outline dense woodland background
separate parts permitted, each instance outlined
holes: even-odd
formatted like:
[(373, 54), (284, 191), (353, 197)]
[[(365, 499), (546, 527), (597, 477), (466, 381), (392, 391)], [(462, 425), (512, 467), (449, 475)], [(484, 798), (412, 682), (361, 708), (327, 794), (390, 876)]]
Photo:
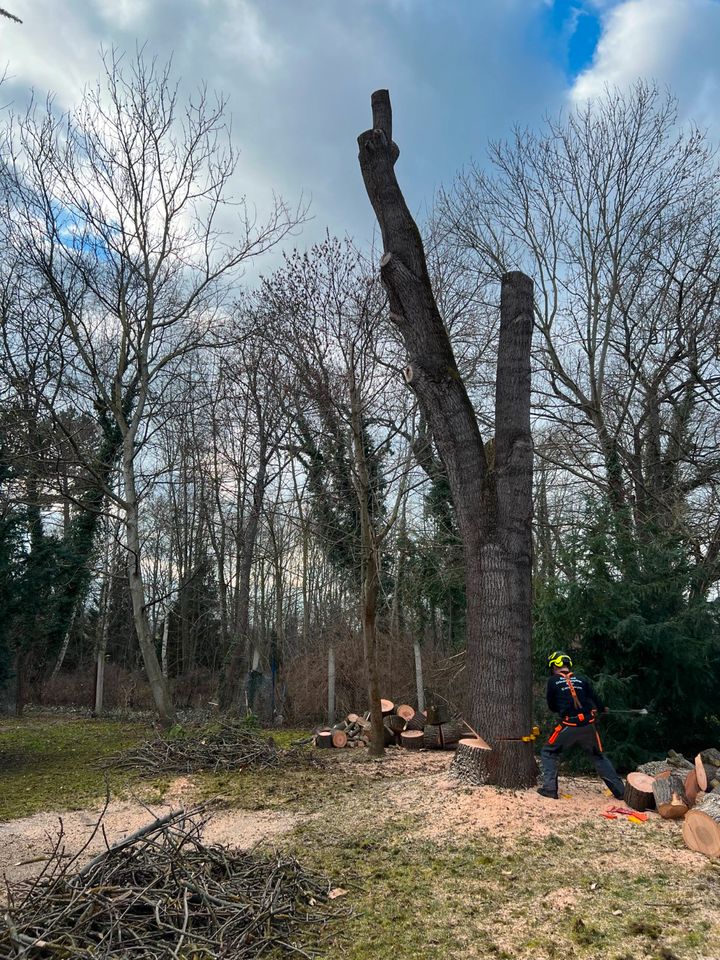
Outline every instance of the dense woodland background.
[[(337, 712), (365, 709), (367, 685), (358, 617), (368, 548), (361, 536), (364, 515), (381, 575), (376, 603), (383, 692), (399, 701), (415, 701), (415, 646), (422, 652), (426, 688), (462, 707), (464, 623), (462, 554), (442, 462), (403, 378), (404, 355), (389, 320), (373, 251), (332, 236), (308, 251), (292, 249), (308, 211), (279, 202), (264, 221), (230, 195), (236, 155), (224, 103), (203, 91), (193, 104), (179, 100), (172, 76), (156, 63), (108, 56), (102, 78), (68, 117), (39, 102), (23, 115), (3, 114), (0, 178), (0, 696), (9, 710), (33, 703), (120, 709), (155, 709), (170, 718), (183, 708), (251, 710), (269, 722), (313, 723), (327, 712), (328, 656), (335, 657)], [(488, 164), (467, 167), (438, 196), (423, 229), (435, 293), (485, 436), (491, 436), (500, 275), (522, 269), (535, 280), (534, 390), (535, 508), (534, 592), (538, 690), (547, 648), (566, 648), (615, 707), (649, 707), (649, 718), (613, 721), (621, 762), (720, 743), (718, 593), (720, 577), (720, 174), (714, 149), (701, 131), (677, 125), (673, 99), (641, 83), (490, 147)], [(272, 248), (285, 250), (283, 264), (249, 286), (242, 274)], [(104, 665), (102, 705), (96, 697), (97, 660)]]

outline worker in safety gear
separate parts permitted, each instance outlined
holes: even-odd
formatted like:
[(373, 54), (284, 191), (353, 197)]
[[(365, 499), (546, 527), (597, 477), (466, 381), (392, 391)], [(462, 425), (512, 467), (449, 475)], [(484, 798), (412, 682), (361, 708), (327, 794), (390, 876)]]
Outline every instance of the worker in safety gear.
[(558, 799), (558, 769), (560, 757), (563, 752), (576, 745), (580, 746), (591, 759), (598, 773), (617, 800), (624, 797), (624, 784), (609, 759), (604, 753), (596, 722), (598, 715), (608, 711), (587, 677), (572, 673), (572, 660), (566, 653), (555, 651), (547, 658), (551, 674), (548, 680), (546, 694), (549, 709), (560, 715), (560, 722), (556, 727), (541, 751), (542, 786), (537, 792), (545, 797)]

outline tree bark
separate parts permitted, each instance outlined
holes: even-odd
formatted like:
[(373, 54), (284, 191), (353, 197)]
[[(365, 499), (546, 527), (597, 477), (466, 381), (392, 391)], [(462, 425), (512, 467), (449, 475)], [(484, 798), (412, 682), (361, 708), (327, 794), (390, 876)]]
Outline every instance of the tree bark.
[(123, 469), (126, 539), (129, 586), (132, 603), (134, 624), (146, 672), (160, 721), (163, 725), (170, 726), (175, 720), (175, 714), (167, 685), (162, 673), (154, 645), (147, 614), (144, 585), (141, 562), (141, 545), (139, 529), (139, 514), (134, 469), (134, 445), (131, 432), (124, 437), (123, 450)]
[(403, 337), (408, 356), (405, 379), (417, 396), (446, 469), (464, 548), (467, 606), (467, 641), (472, 723), (494, 749), (482, 752), (480, 779), (515, 789), (534, 784), (537, 772), (531, 743), (522, 743), (532, 724), (531, 655), (531, 581), (532, 447), (530, 431), (530, 351), (533, 309), (532, 280), (517, 272), (502, 277), (501, 322), (496, 396), (496, 439), (493, 462), (488, 461), (473, 408), (455, 361), (451, 344), (432, 291), (420, 233), (408, 209), (395, 176), (394, 165), (400, 152), (392, 140), (392, 117), (388, 91), (380, 90), (372, 95), (373, 129), (358, 137), (360, 165), (366, 189), (380, 226), (385, 251), (381, 261), (381, 276), (389, 299), (391, 319)]
[(331, 642), (328, 649), (328, 726), (332, 727), (335, 722), (335, 654), (334, 647)]

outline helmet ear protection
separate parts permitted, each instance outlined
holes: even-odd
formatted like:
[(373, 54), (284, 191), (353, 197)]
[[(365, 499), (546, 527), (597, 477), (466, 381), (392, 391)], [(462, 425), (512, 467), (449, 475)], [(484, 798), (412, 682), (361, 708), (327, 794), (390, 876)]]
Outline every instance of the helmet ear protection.
[(566, 654), (561, 651), (553, 651), (549, 656), (548, 661), (548, 665), (551, 669), (555, 668), (572, 667), (572, 659)]

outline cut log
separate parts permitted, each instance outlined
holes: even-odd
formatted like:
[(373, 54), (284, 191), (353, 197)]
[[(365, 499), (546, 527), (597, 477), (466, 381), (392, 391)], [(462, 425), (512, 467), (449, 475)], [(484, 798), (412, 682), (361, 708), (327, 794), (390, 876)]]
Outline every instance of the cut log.
[(439, 725), (439, 734), (440, 746), (443, 748), (453, 748), (462, 740), (468, 738), (468, 732), (466, 726), (461, 722), (453, 720)]
[(683, 817), (689, 809), (689, 804), (684, 791), (684, 780), (679, 776), (674, 774), (667, 778), (653, 780), (653, 791), (657, 810), (661, 817), (668, 819), (678, 819)]
[(361, 720), (360, 716), (355, 713), (349, 713), (346, 718), (346, 722), (349, 724), (357, 724)]
[(401, 716), (394, 714), (384, 717), (384, 725), (395, 734), (399, 734), (406, 728), (406, 720)]
[(384, 745), (388, 746), (396, 744), (396, 737), (392, 730), (391, 730), (385, 725), (383, 725), (384, 737)]
[(400, 735), (400, 745), (408, 749), (413, 749), (417, 750), (423, 748), (424, 734), (422, 730), (405, 730)]
[(434, 725), (437, 725), (448, 722), (450, 718), (447, 708), (441, 705), (432, 704), (428, 706), (426, 713), (428, 722)]
[(344, 721), (340, 721), (334, 724), (332, 728), (334, 730), (346, 731), (348, 724)]
[(473, 738), (463, 738), (458, 743), (456, 753), (450, 768), (450, 774), (463, 781), (475, 786), (482, 785), (488, 781), (487, 766), (487, 760), (488, 748), (484, 741)]
[(384, 717), (393, 714), (395, 710), (395, 705), (391, 700), (381, 699), (380, 703), (381, 705), (381, 712)]
[(656, 761), (651, 761), (638, 766), (637, 771), (654, 777), (665, 771), (669, 771), (669, 766), (667, 762), (663, 760)]
[(633, 809), (638, 811), (642, 811), (655, 808), (655, 799), (653, 791), (654, 778), (647, 774), (640, 772), (634, 772), (627, 776), (624, 798), (624, 802)]
[(708, 776), (703, 760), (702, 755), (698, 754), (695, 759), (695, 769), (697, 780), (697, 784), (700, 790), (706, 791), (708, 787)]
[(699, 794), (703, 794), (698, 782), (698, 776), (696, 770), (690, 770), (685, 778), (684, 785), (684, 790), (688, 801), (689, 807), (693, 807)]
[(332, 743), (335, 748), (344, 748), (348, 743), (348, 737), (346, 732), (342, 730), (334, 730), (332, 734)]
[(316, 748), (333, 748), (333, 731), (328, 729), (317, 731), (315, 736)]
[(669, 766), (678, 770), (689, 770), (695, 765), (681, 754), (673, 750), (669, 750), (667, 758), (667, 763)]
[(710, 748), (702, 751), (700, 755), (703, 762), (716, 767), (720, 767), (720, 750), (714, 748)]
[(700, 801), (686, 816), (683, 831), (683, 838), (686, 845), (690, 848), (713, 858), (720, 858), (720, 794), (709, 794)]
[(443, 746), (440, 740), (440, 727), (437, 725), (427, 724), (424, 729), (423, 746), (429, 749), (439, 749)]
[(427, 722), (425, 716), (417, 711), (410, 705), (404, 704), (398, 707), (396, 712), (406, 720), (406, 730), (423, 730)]

